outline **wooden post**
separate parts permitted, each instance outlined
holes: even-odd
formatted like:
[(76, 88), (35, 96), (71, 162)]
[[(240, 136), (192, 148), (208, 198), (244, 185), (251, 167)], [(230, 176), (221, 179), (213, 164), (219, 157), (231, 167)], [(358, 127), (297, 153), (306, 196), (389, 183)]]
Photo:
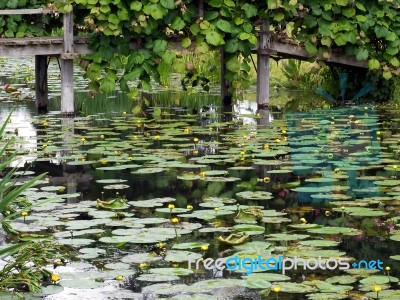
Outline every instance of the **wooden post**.
[(270, 55), (268, 50), (270, 49), (269, 22), (264, 21), (261, 27), (259, 35), (259, 44), (257, 56), (257, 102), (258, 108), (267, 108), (269, 104), (270, 88), (269, 86), (270, 82), (269, 78), (270, 64)]
[(61, 56), (61, 113), (65, 115), (74, 115), (74, 96), (73, 73), (73, 54), (74, 50), (73, 27), (73, 13), (71, 12), (64, 15), (64, 52)]
[(39, 113), (46, 113), (48, 110), (48, 93), (47, 60), (47, 56), (43, 55), (35, 55), (35, 91), (36, 99), (35, 97), (36, 105), (37, 109)]
[(221, 98), (224, 106), (225, 105), (231, 105), (232, 103), (232, 96), (229, 91), (230, 84), (229, 83), (225, 78), (226, 70), (226, 61), (225, 63), (226, 58), (226, 54), (222, 46), (220, 52), (221, 67), (220, 65), (221, 71), (221, 75), (220, 79), (221, 83)]
[(199, 0), (198, 9), (199, 15), (199, 19), (202, 20), (203, 20), (204, 16), (204, 5), (203, 0)]

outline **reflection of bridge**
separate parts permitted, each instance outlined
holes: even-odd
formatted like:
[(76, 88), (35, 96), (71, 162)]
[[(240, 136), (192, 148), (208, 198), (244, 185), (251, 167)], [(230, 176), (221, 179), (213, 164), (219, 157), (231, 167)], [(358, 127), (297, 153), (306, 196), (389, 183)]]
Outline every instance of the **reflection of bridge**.
[[(36, 104), (39, 110), (47, 110), (48, 95), (47, 72), (47, 60), (49, 56), (55, 56), (61, 58), (61, 112), (68, 115), (74, 113), (73, 63), (75, 59), (84, 54), (89, 54), (88, 41), (88, 37), (74, 37), (73, 32), (73, 13), (63, 14), (63, 23), (64, 33), (63, 37), (4, 38), (0, 38), (0, 56), (20, 56), (35, 55), (35, 76)], [(296, 43), (274, 39), (270, 35), (268, 22), (264, 21), (259, 30), (259, 40), (257, 48), (253, 50), (257, 55), (257, 102), (260, 108), (268, 106), (269, 98), (269, 62), (271, 56), (282, 58), (294, 58), (302, 60), (309, 60), (311, 57), (304, 47)], [(316, 59), (335, 64), (361, 68), (367, 68), (367, 63), (364, 61), (357, 61), (353, 58), (338, 52), (330, 52), (325, 58), (319, 57)], [(56, 12), (47, 9), (17, 9), (13, 10), (0, 10), (0, 16), (9, 15), (31, 15), (52, 14)], [(222, 52), (221, 61), (221, 99), (231, 99), (228, 90), (228, 82), (224, 79), (225, 71), (225, 57)], [(203, 1), (200, 0), (199, 7), (199, 16), (203, 18), (204, 14)], [(137, 48), (138, 44), (132, 46)]]

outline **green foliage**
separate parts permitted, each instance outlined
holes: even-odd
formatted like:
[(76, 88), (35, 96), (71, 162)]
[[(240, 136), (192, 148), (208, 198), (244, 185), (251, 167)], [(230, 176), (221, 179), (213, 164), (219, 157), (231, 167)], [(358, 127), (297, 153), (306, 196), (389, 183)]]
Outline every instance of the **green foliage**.
[[(13, 38), (17, 38), (39, 36), (48, 35), (55, 29), (61, 27), (61, 22), (51, 15), (9, 15), (7, 16), (0, 16), (0, 37)], [(0, 9), (13, 9), (36, 8), (46, 7), (46, 4), (50, 1), (40, 0), (4, 0), (0, 2)]]
[[(4, 266), (0, 271), (0, 289), (13, 289), (16, 291), (36, 291), (40, 290), (43, 276), (46, 272), (41, 266), (48, 264), (50, 259), (54, 258), (56, 250), (54, 246), (49, 243), (43, 243), (21, 242), (0, 250), (0, 256), (7, 256), (12, 255), (13, 260)], [(35, 177), (18, 186), (15, 184), (18, 180), (16, 174), (17, 168), (11, 168), (11, 170), (7, 171), (16, 157), (16, 152), (9, 151), (9, 147), (12, 143), (13, 139), (7, 139), (3, 136), (7, 123), (10, 121), (11, 113), (0, 128), (0, 172), (1, 176), (0, 185), (0, 211), (4, 216), (1, 222), (4, 230), (8, 233), (20, 234), (10, 226), (9, 221), (19, 215), (22, 207), (29, 207), (29, 203), (23, 198), (19, 198), (23, 192), (32, 187), (35, 183), (46, 175), (45, 173)], [(33, 267), (26, 263), (32, 261)]]
[[(400, 74), (399, 52), (400, 48), (400, 13), (398, 1), (390, 0), (373, 1), (369, 0), (354, 1), (346, 0), (272, 0), (260, 1), (238, 0), (204, 0), (204, 17), (198, 16), (198, 2), (191, 0), (147, 0), (139, 1), (109, 0), (58, 0), (54, 3), (60, 10), (66, 12), (74, 8), (77, 25), (91, 33), (95, 32), (91, 44), (94, 54), (87, 57), (90, 61), (87, 76), (94, 82), (91, 86), (106, 92), (114, 90), (118, 83), (123, 91), (128, 92), (139, 87), (150, 89), (150, 78), (160, 81), (161, 62), (172, 65), (174, 70), (182, 70), (182, 64), (173, 54), (171, 50), (176, 47), (170, 41), (170, 35), (180, 38), (182, 47), (192, 47), (195, 54), (203, 54), (213, 49), (224, 49), (227, 54), (227, 70), (226, 79), (231, 82), (232, 89), (245, 88), (251, 84), (250, 75), (250, 55), (257, 42), (257, 31), (261, 20), (268, 19), (273, 36), (287, 34), (302, 43), (310, 54), (329, 59), (333, 50), (337, 49), (359, 60), (367, 61), (370, 69), (382, 72), (384, 79)], [(4, 32), (0, 33), (7, 36), (17, 36), (20, 22), (14, 21), (2, 26)], [(8, 0), (6, 5), (11, 6), (26, 4), (29, 8), (31, 4), (24, 0)], [(130, 50), (132, 41), (138, 42), (138, 50)]]
[[(42, 285), (43, 279), (50, 277), (50, 272), (40, 267), (46, 265), (57, 256), (55, 246), (49, 242), (24, 242), (13, 245), (4, 249), (1, 253), (8, 255), (12, 254), (13, 260), (4, 266), (0, 272), (0, 290), (7, 290), (14, 289), (14, 291), (24, 291), (35, 292), (40, 291)], [(33, 263), (33, 267), (26, 263), (31, 262)]]

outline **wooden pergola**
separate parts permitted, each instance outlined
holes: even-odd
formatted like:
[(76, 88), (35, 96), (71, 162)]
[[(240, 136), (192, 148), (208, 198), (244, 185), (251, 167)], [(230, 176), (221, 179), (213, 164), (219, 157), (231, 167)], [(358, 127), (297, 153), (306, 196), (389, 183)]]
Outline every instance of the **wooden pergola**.
[[(88, 46), (89, 37), (79, 37), (73, 35), (73, 13), (63, 14), (63, 24), (64, 32), (62, 36), (19, 38), (0, 38), (0, 57), (14, 57), (35, 56), (35, 82), (36, 104), (39, 111), (47, 111), (48, 98), (47, 66), (49, 57), (58, 57), (61, 61), (61, 113), (65, 115), (74, 115), (74, 93), (73, 76), (74, 60), (83, 55), (92, 53)], [(270, 95), (270, 57), (289, 58), (295, 58), (301, 60), (308, 60), (312, 58), (304, 47), (292, 41), (273, 39), (269, 31), (269, 25), (266, 20), (260, 27), (257, 47), (253, 50), (257, 55), (257, 102), (259, 109), (268, 107)], [(320, 60), (336, 64), (360, 68), (368, 68), (367, 61), (358, 61), (354, 58), (338, 52), (332, 52), (329, 59), (316, 57)], [(13, 15), (54, 14), (55, 12), (48, 9), (16, 9), (14, 10), (0, 10), (0, 15)], [(223, 51), (221, 51), (221, 99), (225, 99), (230, 97), (228, 90), (229, 84), (225, 79), (225, 64)], [(199, 17), (204, 16), (204, 7), (199, 4)]]

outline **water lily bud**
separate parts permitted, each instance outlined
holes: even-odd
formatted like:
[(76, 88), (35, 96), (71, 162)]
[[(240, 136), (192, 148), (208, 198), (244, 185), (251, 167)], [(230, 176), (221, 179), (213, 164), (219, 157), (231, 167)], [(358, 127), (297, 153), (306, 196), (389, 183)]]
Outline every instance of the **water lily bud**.
[(176, 218), (172, 218), (171, 221), (174, 225), (175, 224), (179, 223), (179, 219), (175, 217)]
[(275, 286), (273, 289), (273, 290), (275, 293), (279, 293), (281, 289), (280, 286)]
[(175, 205), (173, 204), (169, 204), (168, 207), (170, 210), (174, 209), (175, 207)]
[(204, 251), (208, 251), (209, 247), (207, 245), (203, 245), (202, 247), (201, 245), (201, 250)]
[(143, 269), (147, 268), (147, 263), (140, 263), (139, 268), (143, 270)]
[(270, 177), (264, 177), (263, 180), (263, 182), (268, 183), (270, 182)]
[(386, 271), (390, 271), (392, 269), (388, 266), (386, 267), (385, 268)]
[(187, 205), (187, 209), (189, 210), (193, 210), (193, 206), (191, 205)]
[(194, 138), (193, 139), (194, 143), (198, 143), (199, 139), (196, 137)]
[(115, 278), (115, 280), (119, 281), (123, 281), (125, 279), (124, 276), (120, 275), (117, 275)]

